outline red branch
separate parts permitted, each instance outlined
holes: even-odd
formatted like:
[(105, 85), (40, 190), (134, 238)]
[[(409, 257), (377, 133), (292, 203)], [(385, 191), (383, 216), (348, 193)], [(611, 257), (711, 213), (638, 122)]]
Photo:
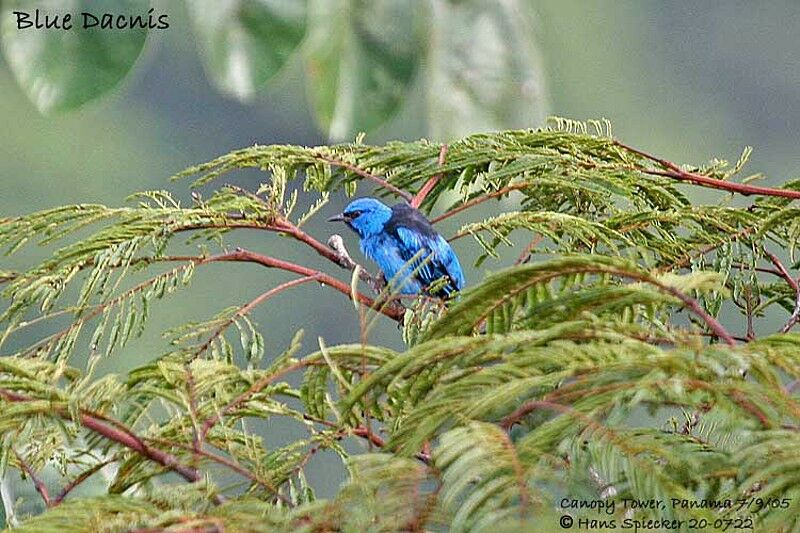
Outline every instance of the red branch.
[(24, 459), (15, 451), (14, 454), (17, 461), (21, 468), (32, 481), (36, 490), (40, 495), (46, 507), (50, 507), (55, 504), (51, 499), (47, 488), (43, 481), (42, 481)]
[[(233, 252), (207, 257), (197, 262), (201, 264), (215, 262), (247, 262), (259, 264), (268, 268), (276, 268), (308, 277), (314, 277), (323, 285), (329, 286), (350, 298), (352, 297), (351, 286), (325, 273), (297, 264), (238, 248)], [(376, 307), (382, 314), (398, 322), (402, 320), (404, 313), (399, 309), (391, 307)], [(355, 297), (363, 306), (376, 309), (374, 300), (360, 292), (356, 292)]]
[[(241, 249), (233, 252), (204, 257), (200, 256), (168, 256), (149, 259), (154, 262), (192, 262), (198, 265), (209, 263), (229, 261), (234, 262), (249, 262), (259, 264), (268, 268), (277, 268), (318, 280), (321, 284), (330, 286), (352, 300), (353, 294), (350, 285), (322, 272), (289, 262)], [(26, 351), (30, 353), (46, 343), (52, 342), (62, 337), (68, 333), (78, 324), (82, 324), (97, 316), (107, 308), (116, 304), (125, 298), (149, 286), (157, 280), (157, 276), (141, 283), (117, 297), (94, 307), (90, 312), (84, 315), (76, 322), (54, 334), (47, 337), (28, 347)], [(356, 297), (361, 304), (375, 309), (382, 314), (398, 322), (402, 321), (404, 314), (404, 308), (397, 306), (376, 305), (376, 301), (360, 292), (356, 292)], [(174, 268), (176, 272), (184, 266)], [(41, 319), (33, 319), (29, 324), (34, 322)]]
[(343, 264), (338, 254), (332, 249), (321, 242), (315, 239), (287, 220), (282, 220), (275, 223), (275, 230), (286, 234), (310, 247), (320, 255), (344, 268), (348, 268), (347, 265)]
[(183, 443), (171, 441), (164, 439), (150, 438), (149, 441), (159, 443), (168, 446), (178, 447), (194, 453), (224, 466), (248, 479), (254, 483), (262, 486), (274, 495), (279, 500), (289, 507), (294, 507), (290, 500), (280, 493), (279, 489), (268, 481), (260, 477), (235, 461), (208, 451), (203, 448), (196, 449), (192, 446)]
[[(610, 268), (582, 267), (565, 268), (558, 272), (537, 278), (537, 282), (544, 282), (557, 276), (564, 276), (572, 273), (576, 274), (585, 273), (602, 273), (619, 276), (637, 281), (651, 284), (660, 290), (680, 300), (683, 305), (703, 320), (716, 337), (721, 339), (731, 346), (736, 346), (736, 341), (718, 321), (702, 308), (697, 301), (675, 288), (660, 282), (651, 276), (647, 276), (632, 272)], [(495, 305), (478, 317), (477, 323), (484, 321)], [(521, 289), (517, 289), (506, 296), (513, 297), (521, 291), (527, 289), (527, 284)]]
[(254, 383), (249, 389), (238, 396), (215, 414), (207, 418), (204, 422), (200, 432), (201, 438), (205, 438), (208, 433), (221, 419), (240, 407), (253, 396), (261, 391), (275, 380), (285, 375), (308, 365), (305, 361), (300, 361), (275, 372), (264, 376)]
[[(352, 434), (359, 437), (367, 440), (370, 444), (375, 446), (378, 448), (384, 448), (386, 445), (386, 441), (382, 438), (373, 432), (367, 427), (363, 426), (359, 426), (352, 429)], [(431, 457), (429, 453), (424, 452), (415, 453), (415, 457), (426, 465), (430, 465), (431, 461)]]
[[(184, 364), (186, 375), (187, 397), (190, 417), (192, 422), (193, 430), (193, 448), (195, 453), (199, 452), (203, 445), (202, 440), (199, 436), (197, 422), (198, 424), (196, 390), (194, 376), (189, 362)], [(195, 461), (192, 466), (196, 467), (196, 455), (195, 457)], [(197, 356), (199, 352), (195, 352), (195, 357)]]
[(391, 191), (410, 202), (413, 199), (411, 194), (391, 184), (387, 181), (357, 166), (342, 160), (316, 152), (314, 156), (332, 165), (338, 166), (347, 170), (357, 175), (370, 180), (376, 183), (382, 187)]
[[(283, 220), (276, 223), (275, 231), (279, 231), (307, 245), (316, 251), (320, 255), (341, 267), (352, 272), (354, 271), (357, 265), (347, 253), (338, 247), (333, 246), (330, 240), (327, 246), (315, 239), (298, 227), (287, 220)], [(373, 288), (376, 282), (374, 277), (363, 267), (359, 269), (359, 278)]]
[[(228, 319), (212, 333), (206, 341), (194, 353), (194, 357), (198, 356), (209, 348), (214, 340), (218, 338), (222, 333), (234, 323), (237, 318), (241, 318), (249, 313), (256, 307), (265, 301), (278, 294), (288, 289), (308, 282), (317, 280), (318, 276), (308, 276), (289, 281), (275, 287), (263, 293), (241, 307)], [(187, 375), (187, 381), (190, 384), (191, 373)]]
[(789, 273), (783, 264), (777, 256), (767, 250), (764, 250), (765, 253), (776, 268), (778, 272), (779, 276), (783, 278), (794, 292), (795, 294), (795, 305), (792, 313), (786, 324), (779, 330), (783, 333), (789, 332), (800, 319), (800, 284)]
[[(252, 222), (236, 222), (232, 224), (226, 224), (220, 227), (232, 228), (257, 229), (283, 233), (308, 246), (319, 254), (335, 264), (345, 269), (353, 271), (356, 265), (343, 256), (336, 250), (320, 242), (285, 218), (281, 218), (269, 224), (260, 224)], [(298, 269), (304, 269), (303, 272), (312, 272), (318, 274), (322, 283), (329, 285), (341, 291), (346, 287), (345, 296), (352, 297), (350, 286), (338, 281), (325, 274), (297, 265), (293, 265)], [(404, 314), (404, 309), (399, 306), (393, 306), (387, 309), (380, 309), (381, 314), (400, 322)], [(375, 281), (368, 271), (362, 268), (359, 272), (359, 277), (371, 286), (375, 286)], [(204, 229), (212, 228), (216, 226), (205, 224), (198, 224), (181, 228), (177, 231)], [(359, 292), (358, 297), (361, 303), (370, 306), (364, 302), (373, 301)], [(283, 266), (275, 266), (279, 268), (293, 264), (283, 261)], [(230, 186), (247, 194), (253, 194), (241, 189)], [(302, 273), (295, 269), (290, 271), (298, 273)]]
[[(111, 423), (100, 415), (81, 409), (78, 414), (78, 423), (83, 427), (107, 439), (117, 443), (176, 473), (189, 482), (195, 482), (200, 480), (201, 476), (198, 471), (183, 464), (173, 455), (147, 445), (142, 439), (118, 421)], [(18, 403), (38, 401), (38, 399), (0, 388), (0, 398), (11, 403)], [(71, 414), (67, 408), (53, 406), (52, 413), (65, 420), (72, 420)], [(218, 495), (214, 498), (217, 503), (222, 503), (225, 499)]]
[[(647, 174), (661, 176), (692, 183), (697, 185), (740, 194), (747, 196), (752, 195), (757, 195), (800, 199), (800, 191), (755, 186), (726, 181), (683, 170), (677, 165), (671, 162), (634, 148), (615, 140), (615, 144), (625, 150), (661, 165), (665, 170), (636, 168), (636, 170)], [(432, 223), (436, 223), (490, 199), (504, 195), (511, 191), (525, 188), (529, 184), (523, 183), (517, 183), (505, 187), (492, 193), (475, 198), (431, 220)]]
[(527, 261), (532, 254), (534, 248), (545, 238), (540, 234), (536, 234), (532, 240), (526, 246), (518, 257), (514, 264), (519, 265)]
[(96, 473), (106, 466), (115, 461), (113, 460), (105, 460), (107, 461), (100, 462), (96, 464), (84, 471), (66, 485), (53, 501), (53, 505), (59, 505), (70, 493), (74, 489)]
[(610, 433), (610, 428), (603, 426), (592, 418), (571, 406), (567, 405), (563, 405), (552, 401), (544, 400), (531, 400), (522, 404), (514, 411), (502, 419), (498, 425), (505, 430), (508, 430), (530, 413), (538, 409), (544, 409), (557, 412), (562, 414), (574, 416), (587, 424), (588, 426), (602, 430)]
[(779, 274), (787, 283), (795, 293), (800, 293), (800, 287), (797, 282), (789, 273), (783, 264), (777, 256), (768, 250), (764, 250), (765, 253), (770, 260), (776, 268)]
[(663, 176), (682, 181), (686, 181), (698, 185), (740, 194), (747, 196), (752, 195), (757, 195), (800, 199), (800, 191), (755, 186), (726, 181), (683, 170), (674, 163), (626, 145), (619, 141), (615, 140), (615, 144), (627, 151), (659, 164), (667, 170), (645, 169), (637, 169), (642, 172), (653, 175)]
[(526, 183), (517, 183), (505, 187), (489, 194), (477, 197), (435, 218), (431, 219), (431, 223), (437, 223), (467, 209), (491, 199), (502, 196), (512, 191), (522, 189), (530, 185)]
[(649, 280), (652, 284), (678, 299), (689, 309), (697, 315), (705, 322), (715, 335), (721, 339), (730, 346), (736, 346), (736, 341), (718, 321), (707, 312), (703, 308), (697, 301), (675, 288), (661, 283), (654, 280)]
[[(417, 209), (442, 177), (442, 173), (440, 172), (431, 177), (416, 194), (410, 202), (411, 206)], [(448, 145), (444, 143), (441, 147), (437, 165), (440, 167), (444, 165), (446, 156), (448, 149)]]
[(655, 271), (658, 273), (663, 273), (668, 272), (674, 269), (679, 269), (687, 266), (694, 260), (713, 252), (725, 244), (733, 242), (740, 238), (745, 237), (757, 229), (756, 227), (746, 227), (727, 237), (719, 242), (710, 245), (698, 251), (698, 253), (693, 255), (688, 254), (681, 260), (673, 264), (664, 265)]

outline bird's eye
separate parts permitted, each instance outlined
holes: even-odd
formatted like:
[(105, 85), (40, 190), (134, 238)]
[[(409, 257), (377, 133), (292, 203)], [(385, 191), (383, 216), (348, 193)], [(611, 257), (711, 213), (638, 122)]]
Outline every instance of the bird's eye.
[(353, 219), (357, 218), (361, 215), (361, 211), (359, 211), (355, 210), (357, 211), (353, 211), (346, 213), (346, 214), (348, 218)]

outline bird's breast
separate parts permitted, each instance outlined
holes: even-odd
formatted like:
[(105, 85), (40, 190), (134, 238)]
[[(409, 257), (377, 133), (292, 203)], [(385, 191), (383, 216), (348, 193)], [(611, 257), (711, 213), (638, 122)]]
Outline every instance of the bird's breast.
[(390, 257), (395, 256), (399, 257), (399, 251), (398, 244), (388, 235), (378, 234), (361, 239), (360, 244), (361, 251), (370, 259), (380, 264), (381, 260)]

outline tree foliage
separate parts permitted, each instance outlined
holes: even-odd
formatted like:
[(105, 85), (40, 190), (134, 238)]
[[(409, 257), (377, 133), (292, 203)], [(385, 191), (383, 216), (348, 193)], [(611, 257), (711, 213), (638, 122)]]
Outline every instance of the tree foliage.
[[(773, 189), (738, 179), (750, 150), (733, 167), (718, 159), (701, 166), (679, 166), (625, 145), (612, 136), (608, 123), (554, 119), (548, 128), (473, 135), (444, 147), (424, 140), (373, 146), (356, 143), (317, 147), (255, 146), (233, 152), (178, 175), (213, 193), (185, 206), (164, 190), (137, 194), (133, 206), (71, 205), (0, 221), (0, 244), (13, 254), (32, 242), (55, 247), (47, 259), (21, 272), (4, 271), (3, 345), (35, 323), (67, 323), (62, 329), (0, 359), (0, 470), (33, 482), (48, 510), (20, 521), (19, 530), (289, 531), (555, 529), (560, 515), (597, 518), (597, 511), (571, 508), (568, 501), (656, 500), (663, 506), (630, 510), (619, 504), (608, 520), (693, 519), (719, 525), (741, 518), (764, 530), (798, 530), (800, 513), (799, 424), (800, 337), (791, 332), (800, 315), (796, 243), (800, 230), (797, 181)], [(458, 215), (466, 220), (452, 240), (471, 237), (482, 252), (477, 263), (494, 262), (509, 247), (519, 259), (473, 283), (452, 303), (389, 294), (334, 241), (328, 246), (301, 229), (336, 192), (362, 193), (372, 185), (378, 194), (407, 198), (438, 221)], [(166, 351), (125, 375), (100, 375), (95, 365), (158, 324), (148, 323), (149, 309), (175, 290), (191, 290), (192, 274), (209, 263), (239, 262), (291, 272), (295, 278), (201, 322), (165, 331)], [(374, 320), (397, 320), (407, 347), (401, 351), (364, 343), (308, 348), (300, 332), (282, 354), (265, 353), (261, 330), (249, 314), (276, 294), (314, 282), (340, 292), (366, 331)], [(238, 228), (282, 234), (328, 258), (333, 269), (322, 271), (237, 246)], [(336, 452), (347, 467), (350, 478), (333, 498), (318, 499), (304, 472), (311, 458), (324, 451)], [(247, 421), (279, 419), (294, 423), (306, 436), (279, 447), (269, 447)], [(263, 184), (249, 190), (219, 183), (222, 176), (249, 166), (263, 171)], [(109, 476), (105, 495), (82, 499), (71, 490), (103, 471)], [(507, 197), (516, 206), (484, 220), (468, 220), (474, 206)], [(56, 465), (64, 479), (58, 493), (52, 493), (36, 474), (47, 465)], [(721, 191), (712, 203), (692, 201), (686, 191), (693, 185)], [(300, 194), (312, 196), (310, 211), (297, 213)], [(774, 316), (783, 316), (780, 331), (767, 331)], [(351, 440), (366, 443), (366, 451), (353, 454)], [(184, 238), (198, 251), (185, 255)]]
[[(501, 129), (543, 122), (547, 99), (530, 6), (519, 0), (369, 0), (188, 0), (151, 7), (150, 0), (107, 0), (101, 5), (85, 0), (62, 0), (55, 12), (50, 0), (6, 0), (0, 8), (4, 22), (0, 29), (5, 59), (22, 90), (41, 113), (58, 113), (76, 108), (101, 97), (121, 84), (140, 60), (147, 41), (178, 30), (181, 9), (186, 9), (197, 48), (210, 80), (226, 95), (248, 103), (285, 70), (298, 67), (304, 72), (310, 104), (320, 129), (332, 139), (341, 140), (389, 122), (405, 105), (416, 106), (434, 138), (450, 139), (474, 131)], [(35, 21), (43, 25), (46, 13), (50, 26), (69, 14), (72, 28), (61, 31), (45, 31), (32, 28)], [(16, 13), (27, 16), (19, 24)]]

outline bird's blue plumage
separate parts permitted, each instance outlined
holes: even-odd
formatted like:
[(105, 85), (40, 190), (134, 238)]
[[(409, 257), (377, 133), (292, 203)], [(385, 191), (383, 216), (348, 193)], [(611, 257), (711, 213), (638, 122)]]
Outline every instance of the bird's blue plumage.
[(371, 198), (359, 198), (350, 203), (341, 214), (331, 220), (344, 220), (360, 237), (360, 246), (363, 253), (378, 264), (386, 279), (396, 291), (405, 294), (417, 294), (425, 291), (434, 282), (446, 276), (447, 281), (440, 290), (444, 297), (462, 289), (465, 283), (463, 272), (457, 257), (447, 241), (437, 233), (428, 220), (416, 209), (407, 204), (399, 204), (390, 208), (379, 201)]

